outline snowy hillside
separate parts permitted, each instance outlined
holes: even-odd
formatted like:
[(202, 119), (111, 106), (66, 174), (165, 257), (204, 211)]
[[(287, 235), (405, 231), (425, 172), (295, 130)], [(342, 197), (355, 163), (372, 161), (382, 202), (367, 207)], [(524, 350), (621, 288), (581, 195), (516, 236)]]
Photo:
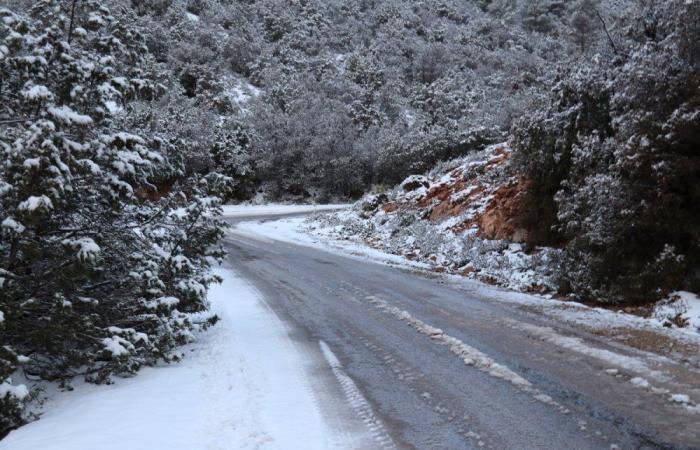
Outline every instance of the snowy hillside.
[[(527, 223), (524, 217), (527, 211), (527, 189), (529, 182), (512, 164), (512, 152), (507, 143), (492, 146), (466, 157), (442, 163), (425, 175), (411, 175), (390, 191), (366, 195), (351, 208), (337, 212), (312, 216), (301, 229), (321, 237), (339, 241), (354, 241), (425, 265), (435, 272), (459, 275), (525, 292), (541, 294), (548, 298), (579, 299), (561, 292), (561, 261), (564, 255), (561, 248), (529, 245)], [(628, 310), (659, 320), (667, 326), (699, 330), (698, 296), (689, 292), (671, 293), (656, 302), (651, 300), (643, 307)]]

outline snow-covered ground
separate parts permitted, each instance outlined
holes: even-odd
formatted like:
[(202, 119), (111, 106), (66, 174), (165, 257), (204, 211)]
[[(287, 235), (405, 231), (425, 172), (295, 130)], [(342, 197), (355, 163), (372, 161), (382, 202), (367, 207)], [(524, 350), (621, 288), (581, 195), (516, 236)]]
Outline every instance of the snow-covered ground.
[(381, 251), (354, 241), (332, 239), (328, 235), (310, 227), (306, 216), (285, 218), (271, 221), (246, 221), (236, 224), (234, 233), (257, 239), (271, 239), (309, 246), (323, 250), (340, 251), (350, 256), (368, 259), (386, 264), (426, 269), (430, 268), (428, 264), (412, 261), (400, 256)]
[(654, 314), (655, 318), (667, 325), (672, 325), (681, 322), (690, 329), (696, 329), (700, 332), (700, 297), (694, 293), (683, 291), (679, 291), (670, 294), (666, 299), (659, 303), (655, 309)]
[[(218, 269), (224, 284), (214, 286), (210, 294), (213, 311), (221, 317), (221, 321), (198, 337), (197, 342), (184, 348), (187, 357), (180, 363), (144, 369), (134, 378), (120, 379), (108, 386), (77, 384), (72, 392), (56, 392), (48, 396), (41, 419), (16, 430), (0, 442), (0, 450), (125, 450), (303, 449), (361, 448), (370, 431), (356, 426), (349, 430), (337, 421), (330, 420), (319, 393), (318, 382), (309, 376), (310, 371), (337, 370), (326, 363), (319, 350), (319, 361), (313, 361), (290, 340), (286, 326), (264, 305), (258, 292), (230, 270)], [(312, 364), (324, 364), (320, 369)]]
[(274, 204), (253, 205), (242, 204), (238, 205), (223, 205), (223, 212), (224, 216), (231, 217), (260, 216), (266, 216), (287, 214), (310, 213), (315, 212), (332, 211), (347, 208), (351, 205), (343, 204), (311, 205), (296, 205)]

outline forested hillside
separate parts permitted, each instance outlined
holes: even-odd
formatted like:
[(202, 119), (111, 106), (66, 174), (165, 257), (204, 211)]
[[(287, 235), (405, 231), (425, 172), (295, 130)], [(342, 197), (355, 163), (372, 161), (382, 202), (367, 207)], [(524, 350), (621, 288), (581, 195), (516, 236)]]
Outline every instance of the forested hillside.
[[(142, 18), (154, 31), (148, 45), (173, 71), (176, 81), (190, 100), (176, 103), (202, 106), (196, 113), (189, 109), (187, 138), (205, 142), (208, 149), (217, 138), (215, 131), (223, 113), (240, 131), (228, 139), (239, 144), (235, 152), (208, 160), (199, 153), (191, 169), (198, 170), (201, 164), (228, 164), (229, 175), (239, 175), (239, 197), (248, 197), (259, 183), (270, 197), (302, 197), (358, 196), (372, 184), (394, 184), (411, 172), (426, 170), (439, 160), (457, 156), (504, 139), (515, 120), (547, 105), (550, 88), (571, 68), (581, 64), (614, 66), (617, 52), (625, 51), (631, 28), (646, 18), (636, 2), (486, 1), (456, 1), (434, 2), (359, 1), (355, 2), (299, 1), (220, 2), (214, 1), (167, 2), (138, 2)], [(232, 98), (237, 107), (228, 110)]]
[(614, 67), (641, 36), (635, 35), (645, 23), (655, 20), (638, 1), (486, 1), (454, 0), (435, 2), (353, 1), (301, 1), (150, 0), (109, 2), (134, 16), (156, 65), (168, 73), (162, 81), (169, 91), (154, 102), (130, 104), (133, 125), (166, 131), (181, 140), (188, 150), (183, 154), (188, 172), (201, 174), (215, 167), (235, 177), (237, 198), (250, 198), (260, 185), (268, 197), (299, 197), (359, 196), (373, 184), (396, 183), (409, 173), (428, 169), (439, 160), (458, 156), (506, 138), (515, 120), (544, 108), (554, 85), (579, 66)]
[(176, 348), (201, 327), (184, 314), (206, 310), (206, 288), (217, 279), (207, 271), (223, 234), (220, 202), (256, 199), (318, 201), (359, 198), (368, 191), (383, 191), (446, 160), (469, 157), (496, 143), (509, 142), (509, 177), (522, 187), (524, 205), (511, 220), (523, 231), (524, 251), (556, 247), (558, 257), (547, 262), (553, 288), (581, 299), (614, 303), (645, 303), (678, 289), (700, 290), (700, 3), (686, 0), (452, 0), (430, 1), (366, 0), (3, 0), (0, 9), (0, 193), (0, 437), (25, 419), (21, 403), (32, 395), (10, 378), (19, 370), (35, 379), (64, 380), (76, 375), (105, 383), (113, 373), (134, 373), (141, 366), (179, 358)]
[[(411, 173), (427, 170), (440, 160), (449, 159), (506, 139), (516, 120), (547, 108), (553, 88), (585, 67), (613, 71), (632, 56), (634, 46), (649, 40), (660, 42), (665, 38), (664, 20), (684, 20), (692, 27), (690, 18), (682, 14), (683, 2), (672, 2), (665, 13), (654, 2), (587, 0), (564, 2), (552, 0), (452, 0), (436, 2), (334, 1), (121, 0), (108, 3), (128, 14), (142, 31), (155, 67), (166, 73), (160, 81), (169, 91), (153, 101), (132, 103), (129, 125), (157, 129), (178, 138), (187, 149), (182, 153), (188, 173), (205, 173), (215, 167), (236, 178), (235, 198), (248, 199), (260, 188), (267, 196), (289, 198), (359, 196), (373, 184), (395, 184)], [(25, 10), (31, 2), (14, 0), (18, 9)]]
[[(401, 252), (421, 250), (424, 257), (443, 255), (448, 267), (482, 273), (480, 278), (530, 290), (544, 289), (579, 300), (599, 303), (647, 305), (677, 290), (700, 291), (700, 151), (700, 6), (695, 2), (672, 1), (646, 4), (642, 2), (612, 19), (590, 22), (586, 40), (560, 54), (568, 67), (554, 63), (542, 66), (547, 82), (528, 96), (539, 102), (521, 104), (521, 113), (511, 122), (498, 155), (471, 152), (461, 158), (437, 165), (427, 177), (410, 177), (388, 196), (372, 197), (359, 204), (362, 233), (375, 238), (382, 236), (382, 246)], [(605, 4), (589, 4), (569, 21), (570, 38), (585, 11), (604, 19)], [(523, 251), (509, 252), (508, 243), (523, 244)], [(408, 237), (411, 243), (397, 246), (396, 240)], [(591, 36), (601, 35), (592, 49)], [(393, 167), (409, 160), (405, 154)]]

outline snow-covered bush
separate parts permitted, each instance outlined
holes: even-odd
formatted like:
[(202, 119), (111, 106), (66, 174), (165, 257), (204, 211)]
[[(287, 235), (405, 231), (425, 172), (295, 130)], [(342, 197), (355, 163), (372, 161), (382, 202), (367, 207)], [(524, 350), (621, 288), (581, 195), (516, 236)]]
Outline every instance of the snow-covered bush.
[(563, 78), (555, 90), (555, 101), (548, 111), (526, 120), (515, 130), (513, 142), (521, 168), (532, 181), (530, 189), (530, 221), (539, 232), (533, 235), (542, 243), (552, 244), (566, 242), (566, 254), (561, 269), (562, 285), (579, 296), (610, 302), (647, 302), (657, 299), (670, 290), (699, 290), (700, 280), (696, 267), (700, 259), (698, 210), (700, 203), (696, 180), (700, 177), (700, 158), (696, 149), (700, 138), (700, 62), (696, 54), (699, 37), (700, 5), (696, 2), (667, 2), (661, 7), (644, 10), (639, 25), (628, 30), (635, 40), (625, 50), (629, 53), (610, 64), (582, 68)]
[[(184, 178), (182, 167), (167, 156), (177, 151), (165, 136), (133, 134), (119, 126), (124, 108), (132, 99), (153, 99), (157, 92), (143, 69), (149, 65), (141, 34), (131, 26), (133, 19), (122, 9), (113, 14), (98, 1), (80, 1), (72, 15), (63, 2), (48, 0), (40, 1), (26, 17), (0, 8), (0, 210), (1, 233), (0, 248), (0, 397), (0, 437), (17, 424), (26, 387), (12, 384), (10, 377), (17, 369), (33, 379), (62, 380), (79, 374), (94, 382), (108, 382), (111, 374), (133, 374), (143, 365), (180, 358), (174, 347), (190, 340), (195, 325), (186, 314), (206, 309), (206, 287), (217, 279), (208, 272), (211, 257), (221, 254), (215, 245), (223, 234), (218, 193), (226, 180), (215, 174), (197, 180)], [(174, 180), (168, 192), (159, 192), (155, 182), (165, 179)]]

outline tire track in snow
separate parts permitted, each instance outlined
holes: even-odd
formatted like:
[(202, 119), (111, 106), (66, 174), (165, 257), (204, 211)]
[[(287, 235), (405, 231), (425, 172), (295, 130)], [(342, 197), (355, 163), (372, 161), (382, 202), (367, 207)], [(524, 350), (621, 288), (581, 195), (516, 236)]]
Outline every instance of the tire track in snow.
[(379, 418), (374, 413), (371, 406), (354, 382), (344, 371), (340, 362), (332, 351), (324, 341), (318, 341), (323, 355), (330, 366), (346, 397), (351, 406), (356, 412), (360, 418), (367, 426), (373, 439), (378, 443), (381, 448), (389, 450), (396, 449), (393, 440)]

